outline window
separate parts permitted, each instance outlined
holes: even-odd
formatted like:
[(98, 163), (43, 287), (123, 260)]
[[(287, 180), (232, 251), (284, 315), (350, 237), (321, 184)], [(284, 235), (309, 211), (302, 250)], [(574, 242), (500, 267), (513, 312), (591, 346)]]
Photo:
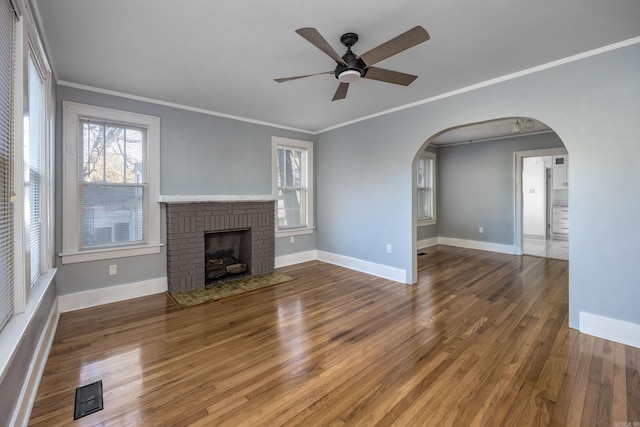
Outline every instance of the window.
[(53, 166), (49, 123), (51, 119), (49, 86), (51, 73), (35, 27), (30, 19), (29, 6), (24, 3), (0, 0), (0, 246), (0, 328), (3, 332), (2, 337), (12, 336), (17, 329), (10, 327), (7, 335), (5, 326), (15, 319), (15, 314), (27, 312), (29, 304), (41, 297), (55, 274), (52, 264), (51, 208), (50, 201), (53, 190), (50, 184)]
[(15, 16), (10, 3), (6, 0), (0, 0), (0, 103), (1, 107), (0, 112), (0, 330), (6, 324), (14, 313), (14, 281), (15, 273), (14, 250), (14, 186), (13, 182), (14, 146), (14, 128), (13, 124), (14, 100), (13, 96), (15, 63), (14, 49), (15, 31)]
[(64, 102), (64, 143), (63, 242), (62, 263), (80, 262), (154, 253), (160, 253), (160, 226), (158, 197), (159, 189), (159, 118), (138, 114), (69, 102)]
[(425, 225), (434, 224), (436, 220), (435, 199), (435, 161), (436, 157), (435, 153), (426, 151), (418, 158), (417, 165), (417, 216), (419, 225)]
[(312, 189), (313, 175), (313, 146), (311, 142), (295, 140), (277, 137), (273, 137), (272, 141), (274, 180), (273, 186), (277, 199), (277, 231), (280, 236), (309, 233), (313, 231), (313, 193)]

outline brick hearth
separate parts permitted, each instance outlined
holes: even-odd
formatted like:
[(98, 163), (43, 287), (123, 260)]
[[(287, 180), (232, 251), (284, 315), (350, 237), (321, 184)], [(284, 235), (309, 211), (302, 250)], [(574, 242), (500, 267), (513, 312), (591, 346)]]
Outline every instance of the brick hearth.
[(205, 283), (205, 233), (248, 228), (251, 234), (250, 261), (250, 276), (274, 271), (275, 249), (275, 207), (273, 201), (234, 202), (167, 203), (166, 208), (167, 252), (167, 268), (168, 290), (173, 293), (183, 292), (203, 287)]

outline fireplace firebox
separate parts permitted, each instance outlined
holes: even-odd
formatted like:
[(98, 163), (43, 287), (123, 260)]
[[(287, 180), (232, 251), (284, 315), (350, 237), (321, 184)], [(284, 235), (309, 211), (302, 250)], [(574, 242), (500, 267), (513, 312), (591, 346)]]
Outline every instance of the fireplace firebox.
[(251, 269), (250, 262), (251, 256), (250, 237), (251, 229), (234, 230), (211, 232), (206, 232), (204, 236), (205, 240), (205, 284), (210, 285), (230, 279), (244, 276), (251, 275)]

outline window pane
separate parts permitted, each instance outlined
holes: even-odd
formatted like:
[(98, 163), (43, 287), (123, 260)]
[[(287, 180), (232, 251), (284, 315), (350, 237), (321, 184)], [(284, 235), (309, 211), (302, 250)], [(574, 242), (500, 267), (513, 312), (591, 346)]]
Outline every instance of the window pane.
[(80, 243), (81, 249), (88, 249), (94, 247), (121, 243), (143, 243), (146, 239), (144, 222), (145, 214), (145, 186), (119, 186), (97, 185), (81, 185), (81, 221), (82, 227), (81, 231), (82, 239)]
[(307, 215), (306, 208), (307, 204), (306, 195), (307, 194), (306, 189), (298, 188), (300, 189), (280, 189), (279, 193), (278, 208), (278, 225), (280, 229), (305, 227)]
[(124, 170), (125, 160), (125, 152), (124, 129), (122, 128), (111, 126), (104, 126), (105, 144), (105, 171), (104, 182), (109, 183), (124, 183), (125, 169)]
[(420, 188), (431, 187), (431, 167), (432, 159), (424, 158), (420, 158), (417, 163), (417, 186)]
[(82, 177), (80, 181), (98, 183), (145, 183), (143, 163), (146, 153), (146, 145), (147, 133), (146, 129), (129, 127), (86, 120), (82, 120), (82, 139), (80, 143), (82, 148)]
[(418, 219), (432, 219), (432, 202), (431, 191), (430, 187), (425, 189), (418, 189), (417, 195), (418, 215)]
[(125, 140), (126, 145), (125, 182), (128, 183), (140, 183), (145, 182), (143, 174), (143, 156), (146, 151), (146, 147), (145, 143), (146, 139), (146, 131), (141, 129), (137, 129), (127, 128)]
[(278, 177), (278, 187), (300, 187), (302, 184), (302, 152), (303, 151), (283, 148), (278, 148), (278, 168), (279, 172)]
[(80, 181), (101, 183), (104, 182), (104, 150), (105, 146), (104, 139), (104, 126), (89, 122), (82, 122), (82, 139), (81, 143), (82, 149), (82, 167)]

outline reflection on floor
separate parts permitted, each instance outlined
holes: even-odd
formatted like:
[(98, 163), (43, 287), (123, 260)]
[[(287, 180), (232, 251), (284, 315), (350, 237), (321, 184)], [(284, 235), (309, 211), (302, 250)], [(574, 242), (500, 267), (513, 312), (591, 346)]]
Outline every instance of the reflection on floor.
[(569, 256), (569, 241), (551, 240), (547, 240), (524, 238), (523, 243), (523, 253), (525, 254), (549, 258), (568, 260)]

